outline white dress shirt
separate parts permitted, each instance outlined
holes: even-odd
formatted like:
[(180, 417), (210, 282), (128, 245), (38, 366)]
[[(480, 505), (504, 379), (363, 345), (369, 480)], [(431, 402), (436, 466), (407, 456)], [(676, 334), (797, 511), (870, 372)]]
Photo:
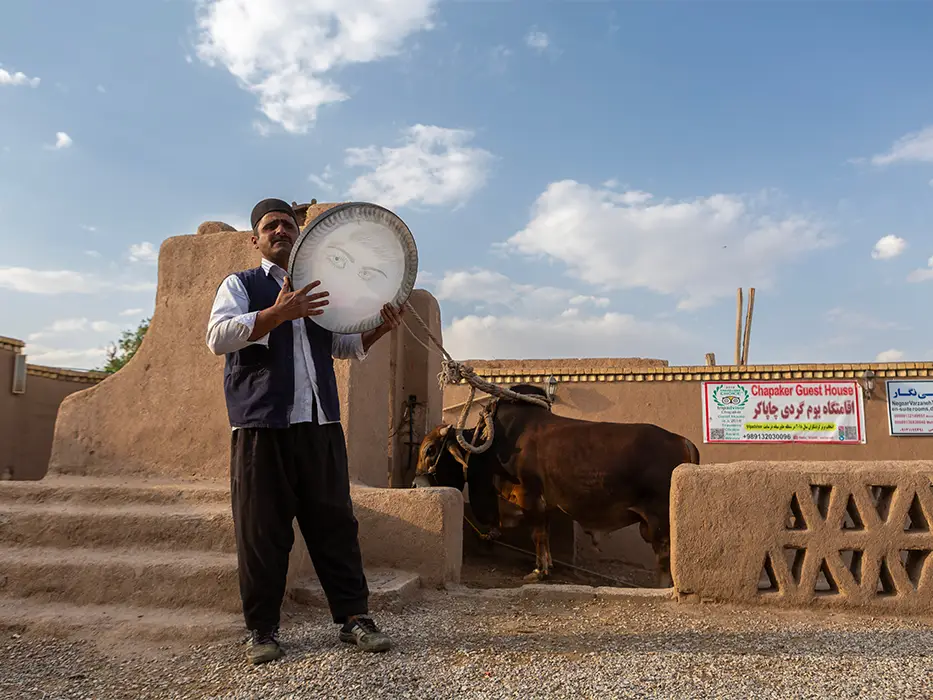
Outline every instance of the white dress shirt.
[[(254, 341), (248, 340), (253, 330), (258, 312), (249, 312), (249, 299), (246, 289), (236, 275), (231, 274), (222, 282), (217, 291), (209, 319), (206, 339), (208, 347), (214, 354), (221, 355), (237, 351), (251, 344), (259, 344), (268, 347), (269, 338), (268, 334)], [(318, 396), (317, 376), (303, 319), (291, 320), (294, 349), (294, 368), (295, 384), (294, 402), (290, 416), (290, 423), (313, 422), (312, 402), (317, 401), (317, 422), (322, 424), (336, 422), (324, 416)], [(333, 334), (331, 353), (335, 359), (365, 359), (366, 355), (360, 334)], [(261, 262), (262, 269), (282, 287), (287, 272), (281, 267), (264, 258)]]

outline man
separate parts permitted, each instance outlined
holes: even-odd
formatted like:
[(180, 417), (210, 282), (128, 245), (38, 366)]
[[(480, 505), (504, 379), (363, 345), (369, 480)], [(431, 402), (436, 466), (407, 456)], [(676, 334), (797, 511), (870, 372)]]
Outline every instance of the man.
[(319, 286), (317, 280), (294, 291), (285, 271), (300, 228), (293, 210), (283, 199), (265, 199), (251, 211), (252, 243), (262, 256), (258, 267), (228, 275), (217, 290), (207, 329), (207, 346), (217, 355), (225, 354), (224, 386), (228, 416), (232, 427), (231, 466), (231, 494), (238, 558), (239, 584), (245, 620), (251, 636), (247, 657), (254, 664), (279, 659), (284, 653), (277, 637), (290, 551), (294, 540), (292, 520), (296, 518), (329, 605), (334, 622), (341, 625), (339, 639), (370, 651), (385, 651), (392, 643), (368, 615), (368, 591), (358, 540), (358, 523), (352, 510), (345, 439), (341, 424), (332, 358), (364, 358), (374, 343), (400, 324), (400, 314), (388, 305), (382, 308), (383, 325), (364, 334), (335, 335), (312, 322), (327, 303), (327, 290), (310, 291)]

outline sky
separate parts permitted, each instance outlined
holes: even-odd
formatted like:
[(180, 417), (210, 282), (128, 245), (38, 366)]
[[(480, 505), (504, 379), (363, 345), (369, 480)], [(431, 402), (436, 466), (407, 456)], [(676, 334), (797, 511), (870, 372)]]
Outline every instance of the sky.
[(419, 251), (418, 286), (430, 290), (441, 304), (446, 349), (457, 359), (580, 357), (653, 357), (678, 365), (701, 364), (709, 351), (724, 365), (734, 360), (736, 288), (757, 288), (748, 360), (751, 364), (933, 360), (933, 324), (928, 323), (933, 275), (933, 4), (918, 1), (524, 2), (409, 0), (83, 0), (79, 4), (37, 0), (4, 6), (0, 30), (0, 335), (26, 340), (29, 362), (72, 368), (99, 368), (109, 345), (153, 313), (159, 246), (168, 237), (193, 234), (201, 221), (220, 220), (245, 230), (255, 201), (272, 196), (291, 201), (372, 201), (394, 210), (411, 228)]

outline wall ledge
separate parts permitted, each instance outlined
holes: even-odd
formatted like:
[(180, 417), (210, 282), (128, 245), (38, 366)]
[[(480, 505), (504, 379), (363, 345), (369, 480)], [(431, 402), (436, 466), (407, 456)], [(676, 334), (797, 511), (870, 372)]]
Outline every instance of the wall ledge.
[(4, 336), (0, 336), (0, 349), (10, 350), (18, 354), (25, 345), (24, 341)]
[[(712, 381), (761, 380), (860, 379), (865, 371), (872, 370), (876, 379), (913, 378), (933, 377), (933, 362), (904, 362), (898, 363), (862, 363), (736, 366), (732, 365), (704, 366), (644, 367), (607, 371), (603, 369), (592, 371), (561, 371), (558, 367), (551, 371), (547, 366), (531, 369), (487, 369), (476, 367), (476, 374), (489, 381), (503, 385), (522, 383), (543, 383), (552, 374), (561, 383), (591, 382)], [(459, 384), (466, 384), (462, 379)]]
[(102, 381), (110, 375), (104, 372), (71, 370), (46, 366), (27, 364), (27, 375), (42, 377), (50, 379), (80, 383), (96, 384)]

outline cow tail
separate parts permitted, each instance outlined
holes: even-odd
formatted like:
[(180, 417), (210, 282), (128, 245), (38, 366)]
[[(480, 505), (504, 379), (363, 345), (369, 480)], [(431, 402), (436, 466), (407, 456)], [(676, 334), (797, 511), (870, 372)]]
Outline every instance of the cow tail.
[(685, 446), (686, 444), (688, 458), (687, 459), (687, 463), (699, 465), (700, 463), (700, 454), (698, 449), (692, 441), (684, 437)]

